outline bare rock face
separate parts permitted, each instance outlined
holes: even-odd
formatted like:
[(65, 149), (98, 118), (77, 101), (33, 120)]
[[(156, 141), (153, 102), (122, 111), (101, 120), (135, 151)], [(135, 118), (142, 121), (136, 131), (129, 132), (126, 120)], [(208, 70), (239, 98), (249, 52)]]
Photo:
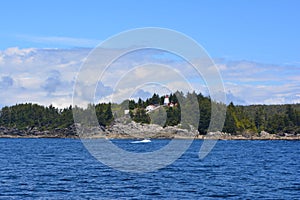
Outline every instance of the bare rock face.
[(16, 128), (12, 127), (0, 127), (0, 137), (31, 137), (35, 138), (44, 137), (55, 137), (64, 138), (66, 137), (73, 138), (77, 137), (76, 132), (75, 125), (72, 125), (66, 128), (57, 128), (53, 130), (49, 131), (50, 130), (40, 130), (36, 127), (28, 127), (25, 129), (20, 130)]
[(188, 130), (184, 129), (175, 126), (162, 128), (164, 127), (161, 126), (156, 124), (143, 124), (137, 123), (133, 121), (128, 122), (120, 121), (117, 120), (114, 124), (106, 130), (108, 138), (109, 137), (114, 135), (118, 135), (122, 137), (122, 136), (126, 138), (192, 138), (198, 135), (199, 134), (197, 130), (192, 130), (194, 129)]
[(107, 131), (108, 135), (113, 134), (117, 134), (135, 138), (141, 138), (150, 137), (154, 134), (162, 130), (162, 128), (161, 126), (152, 124), (153, 125), (146, 125), (137, 123), (133, 121), (132, 122), (126, 123), (122, 123), (118, 122), (116, 123), (112, 126), (107, 129)]
[(18, 128), (10, 127), (0, 127), (0, 134), (4, 136), (10, 136), (21, 137), (26, 135), (26, 131), (20, 130), (16, 129)]
[(205, 139), (222, 139), (227, 137), (231, 135), (230, 134), (218, 131), (214, 132), (209, 132), (202, 138)]
[(261, 131), (260, 133), (260, 137), (270, 137), (270, 134), (269, 133), (265, 131)]
[(25, 129), (20, 130), (14, 127), (6, 127), (0, 126), (0, 137), (5, 137), (16, 138), (20, 137), (39, 138), (45, 137), (64, 138), (120, 138), (124, 139), (143, 138), (166, 138), (173, 139), (171, 138), (186, 139), (210, 139), (219, 140), (217, 139), (226, 140), (278, 140), (282, 139), (287, 140), (300, 140), (300, 134), (286, 134), (288, 133), (271, 134), (265, 131), (261, 131), (259, 135), (232, 135), (229, 133), (224, 133), (219, 131), (215, 132), (210, 132), (205, 135), (199, 135), (198, 130), (192, 127), (188, 130), (184, 129), (180, 126), (172, 126), (164, 127), (154, 124), (143, 124), (137, 123), (129, 119), (117, 119), (111, 126), (107, 127), (100, 126), (88, 127), (78, 124), (73, 124), (66, 128), (56, 128), (52, 130), (40, 130), (36, 127), (28, 127)]

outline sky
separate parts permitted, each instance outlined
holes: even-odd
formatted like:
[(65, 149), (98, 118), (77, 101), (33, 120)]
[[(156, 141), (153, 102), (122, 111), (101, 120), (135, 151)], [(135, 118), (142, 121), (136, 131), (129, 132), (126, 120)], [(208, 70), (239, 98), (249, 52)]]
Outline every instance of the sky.
[[(45, 105), (51, 104), (62, 107), (72, 104), (72, 93), (76, 76), (82, 63), (91, 50), (101, 42), (120, 32), (136, 28), (151, 27), (159, 27), (171, 29), (182, 33), (193, 39), (202, 46), (215, 62), (222, 76), (228, 100), (238, 104), (269, 104), (300, 103), (300, 28), (299, 24), (300, 14), (300, 1), (284, 0), (271, 1), (265, 0), (242, 1), (238, 0), (220, 1), (132, 1), (41, 1), (11, 1), (1, 2), (0, 13), (0, 106), (11, 105), (24, 102), (33, 102)], [(113, 88), (112, 83), (101, 84), (100, 92), (109, 94)], [(126, 73), (126, 67), (120, 63), (118, 74)], [(201, 92), (205, 93), (205, 86), (195, 84), (196, 88)], [(144, 59), (150, 62), (156, 59), (152, 55)], [(151, 91), (141, 91), (142, 94), (147, 94)]]

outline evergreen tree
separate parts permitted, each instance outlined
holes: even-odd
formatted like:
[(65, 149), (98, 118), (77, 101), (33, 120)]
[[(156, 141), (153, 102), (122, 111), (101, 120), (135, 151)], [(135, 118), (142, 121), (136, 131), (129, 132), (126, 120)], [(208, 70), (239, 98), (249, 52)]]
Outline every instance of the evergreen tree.
[(150, 118), (146, 113), (145, 109), (141, 108), (137, 108), (135, 112), (135, 113), (132, 114), (132, 117), (134, 121), (140, 123), (144, 123), (149, 124), (151, 120), (150, 119)]
[(234, 118), (234, 115), (235, 107), (232, 102), (231, 102), (228, 107), (227, 109), (225, 121), (223, 129), (223, 133), (224, 132), (235, 134), (236, 132), (236, 128), (237, 130)]
[(129, 108), (129, 110), (131, 110), (135, 109), (136, 105), (135, 101), (133, 100), (129, 100), (128, 104)]
[(261, 132), (260, 131), (264, 130), (265, 127), (264, 126), (265, 121), (264, 118), (265, 115), (262, 109), (263, 108), (258, 108), (260, 109), (256, 110), (255, 114), (255, 118), (254, 120), (255, 126), (257, 130), (257, 131)]
[(110, 103), (105, 107), (107, 107), (104, 114), (105, 122), (105, 126), (108, 126), (113, 120), (113, 114), (111, 108), (111, 103)]

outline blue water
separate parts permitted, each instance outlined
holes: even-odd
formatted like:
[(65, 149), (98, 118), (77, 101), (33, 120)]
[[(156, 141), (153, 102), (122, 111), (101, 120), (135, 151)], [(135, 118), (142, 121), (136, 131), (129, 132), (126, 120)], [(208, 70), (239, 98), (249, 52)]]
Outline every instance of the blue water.
[[(198, 153), (202, 140), (195, 141), (187, 152), (173, 164), (154, 172), (139, 174), (116, 171), (102, 164), (92, 157), (79, 140), (69, 139), (0, 139), (0, 199), (114, 199), (191, 199), (220, 199), (224, 198), (235, 199), (252, 199), (256, 198), (275, 199), (300, 199), (300, 141), (219, 141), (211, 153), (203, 160), (198, 160)], [(154, 140), (150, 143), (140, 144), (131, 144), (132, 140), (113, 140), (114, 143), (129, 150), (137, 152), (146, 149), (150, 150), (168, 144), (169, 140)]]

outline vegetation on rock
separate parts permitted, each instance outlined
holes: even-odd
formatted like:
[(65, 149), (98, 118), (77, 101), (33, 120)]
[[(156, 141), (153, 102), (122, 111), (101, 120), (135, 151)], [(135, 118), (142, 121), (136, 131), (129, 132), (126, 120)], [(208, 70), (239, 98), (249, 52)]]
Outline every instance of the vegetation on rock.
[[(205, 135), (210, 124), (212, 104), (216, 105), (216, 112), (219, 112), (226, 107), (227, 111), (224, 126), (222, 131), (233, 134), (249, 134), (259, 136), (261, 131), (266, 131), (273, 134), (287, 133), (296, 135), (300, 133), (300, 104), (278, 105), (261, 105), (235, 106), (232, 102), (227, 106), (221, 103), (214, 102), (210, 98), (194, 92), (185, 95), (181, 92), (168, 95), (172, 106), (168, 105), (163, 106), (165, 96), (160, 96), (156, 94), (145, 100), (140, 99), (137, 101), (131, 100), (127, 100), (120, 104), (103, 103), (95, 105), (89, 104), (86, 109), (71, 106), (63, 109), (58, 109), (51, 105), (47, 107), (30, 103), (20, 104), (8, 107), (3, 107), (0, 112), (0, 126), (4, 127), (15, 128), (22, 130), (28, 129), (49, 130), (53, 130), (57, 128), (67, 128), (74, 124), (73, 116), (73, 112), (80, 113), (82, 123), (90, 124), (93, 110), (95, 112), (98, 122), (102, 127), (110, 126), (117, 117), (124, 115), (124, 110), (129, 110), (129, 115), (133, 121), (147, 124), (151, 123), (160, 125), (164, 127), (180, 125), (182, 127), (186, 126), (190, 124), (197, 126), (200, 134)], [(159, 108), (147, 113), (146, 107), (150, 105), (154, 105)], [(199, 109), (195, 109), (195, 106), (199, 106)]]

